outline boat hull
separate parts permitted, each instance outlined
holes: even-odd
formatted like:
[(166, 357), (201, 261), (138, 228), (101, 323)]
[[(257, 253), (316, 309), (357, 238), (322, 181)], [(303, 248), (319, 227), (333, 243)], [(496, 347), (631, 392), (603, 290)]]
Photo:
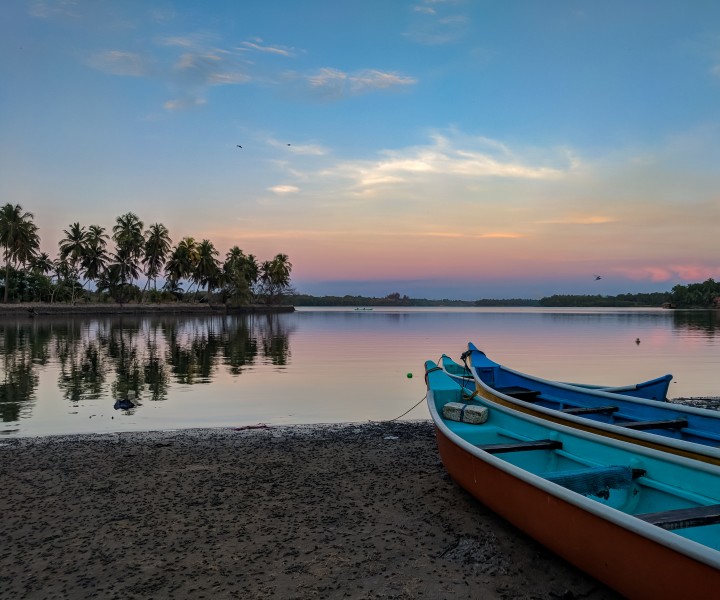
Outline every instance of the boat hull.
[(720, 570), (618, 525), (512, 475), (458, 445), (436, 424), (435, 429), (439, 453), (446, 470), (456, 482), (489, 508), (566, 560), (629, 598), (688, 598), (713, 597), (720, 588)]

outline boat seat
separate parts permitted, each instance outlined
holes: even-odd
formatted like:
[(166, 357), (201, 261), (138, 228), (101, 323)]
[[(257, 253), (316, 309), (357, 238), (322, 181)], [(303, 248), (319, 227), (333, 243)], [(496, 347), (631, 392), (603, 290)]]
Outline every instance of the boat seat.
[(512, 386), (510, 387), (506, 387), (494, 388), (499, 392), (517, 399), (530, 402), (536, 401), (541, 393), (540, 391), (530, 389), (516, 386)]
[(659, 512), (641, 514), (635, 515), (637, 518), (667, 530), (671, 530), (710, 525), (720, 523), (720, 504), (709, 505), (683, 509), (677, 509)]
[(546, 439), (524, 442), (511, 443), (493, 444), (477, 445), (476, 447), (489, 453), (494, 454), (507, 452), (511, 452), (535, 450), (549, 450), (562, 449), (562, 442), (555, 440)]
[(585, 407), (575, 407), (563, 409), (561, 412), (572, 415), (601, 414), (610, 414), (618, 411), (620, 407), (609, 405), (611, 406)]
[(634, 469), (624, 466), (601, 466), (551, 472), (540, 474), (547, 480), (583, 495), (591, 495), (608, 498), (610, 489), (624, 489), (629, 487), (633, 480), (645, 474), (643, 469)]
[(680, 418), (680, 419), (661, 420), (651, 421), (634, 421), (622, 423), (614, 423), (617, 425), (630, 429), (637, 430), (660, 429), (680, 429), (688, 426), (688, 422), (687, 419)]

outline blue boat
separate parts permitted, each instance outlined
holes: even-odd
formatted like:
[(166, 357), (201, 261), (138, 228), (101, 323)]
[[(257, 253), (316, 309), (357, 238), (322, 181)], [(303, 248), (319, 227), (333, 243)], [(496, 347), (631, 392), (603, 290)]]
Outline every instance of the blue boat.
[[(667, 401), (667, 393), (673, 377), (670, 373), (657, 378), (635, 384), (616, 386), (568, 382), (556, 382), (572, 386), (621, 394), (634, 397), (660, 401)], [(474, 380), (471, 369), (454, 361), (444, 353), (441, 358), (440, 365), (448, 374), (459, 379), (467, 387), (474, 388)], [(525, 375), (525, 377), (531, 378), (533, 376)]]
[(431, 361), (425, 362), (428, 407), (434, 425), (440, 457), (452, 478), (489, 508), (573, 564), (629, 598), (716, 598), (720, 587), (720, 470), (716, 466), (635, 444), (631, 444), (534, 417), (476, 395), (468, 400), (465, 388)]
[(720, 412), (591, 389), (586, 389), (525, 374), (508, 368), (492, 360), (470, 343), (464, 357), (475, 383), (465, 383), (469, 395), (478, 395), (493, 402), (536, 417), (616, 439), (664, 451), (720, 466)]

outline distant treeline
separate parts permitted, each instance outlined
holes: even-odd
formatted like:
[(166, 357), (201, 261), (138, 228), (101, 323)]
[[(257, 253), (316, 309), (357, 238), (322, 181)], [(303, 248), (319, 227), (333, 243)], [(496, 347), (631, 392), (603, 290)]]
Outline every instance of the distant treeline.
[(287, 296), (286, 301), (296, 306), (321, 306), (383, 307), (396, 306), (435, 307), (535, 307), (539, 306), (552, 307), (624, 307), (661, 306), (669, 301), (670, 293), (636, 294), (624, 294), (616, 296), (584, 295), (555, 295), (538, 300), (517, 298), (505, 299), (482, 299), (471, 301), (443, 299), (439, 300), (419, 299), (394, 293), (382, 298), (350, 295), (340, 296), (316, 296), (301, 294)]
[(545, 307), (659, 307), (672, 301), (670, 292), (657, 292), (655, 293), (621, 294), (614, 296), (590, 295), (554, 295), (542, 298), (539, 302), (539, 305)]
[(381, 298), (349, 295), (341, 296), (324, 296), (320, 297), (311, 295), (299, 294), (286, 296), (285, 301), (295, 306), (350, 306), (354, 307), (397, 306), (436, 306), (469, 307), (476, 306), (475, 302), (471, 301), (451, 300), (447, 299), (439, 300), (415, 299), (410, 298), (406, 295), (402, 296), (397, 292)]
[(459, 307), (610, 307), (618, 308), (629, 307), (712, 308), (720, 308), (720, 284), (709, 278), (706, 282), (683, 285), (676, 285), (670, 292), (636, 293), (619, 294), (615, 296), (556, 294), (539, 300), (525, 299), (482, 299), (471, 301), (443, 299), (439, 300), (417, 299), (396, 292), (381, 298), (349, 295), (341, 296), (324, 296), (320, 297), (302, 294), (288, 295), (286, 301), (296, 306), (337, 306), (372, 307), (376, 306)]

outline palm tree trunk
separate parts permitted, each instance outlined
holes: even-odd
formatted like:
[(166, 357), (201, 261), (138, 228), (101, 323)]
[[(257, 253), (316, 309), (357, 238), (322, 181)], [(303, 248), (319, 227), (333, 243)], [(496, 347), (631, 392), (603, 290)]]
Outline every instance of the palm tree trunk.
[(9, 285), (10, 267), (10, 260), (8, 255), (6, 258), (6, 265), (5, 282), (4, 299), (4, 303), (8, 302)]

